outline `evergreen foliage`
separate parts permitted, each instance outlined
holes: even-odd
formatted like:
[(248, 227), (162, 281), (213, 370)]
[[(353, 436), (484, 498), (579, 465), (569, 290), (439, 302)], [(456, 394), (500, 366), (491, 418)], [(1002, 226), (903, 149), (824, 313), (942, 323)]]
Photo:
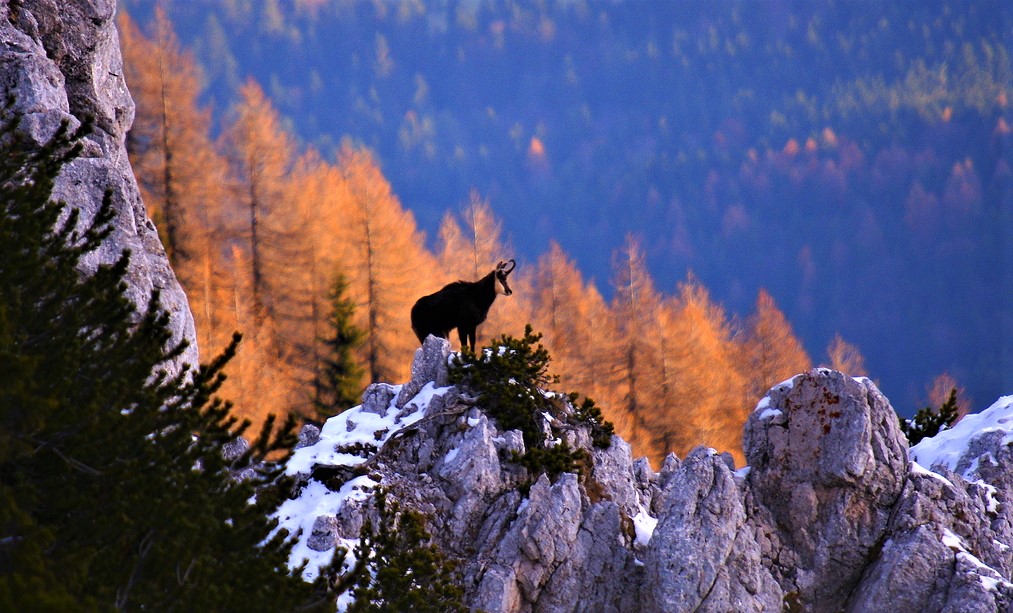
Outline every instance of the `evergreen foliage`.
[[(564, 472), (578, 472), (587, 459), (583, 449), (574, 450), (564, 441), (552, 445), (543, 427), (545, 413), (551, 415), (557, 420), (573, 424), (582, 423), (591, 427), (594, 444), (602, 448), (609, 445), (613, 427), (602, 416), (592, 400), (587, 399), (572, 416), (560, 409), (559, 400), (554, 394), (543, 391), (546, 386), (556, 382), (557, 378), (548, 374), (549, 353), (539, 342), (542, 336), (533, 332), (531, 325), (526, 325), (524, 337), (519, 340), (504, 334), (477, 356), (464, 348), (455, 367), (450, 370), (450, 382), (467, 388), (479, 396), (482, 405), (503, 430), (521, 430), (525, 445), (526, 453), (513, 459), (529, 469), (533, 477), (543, 472), (554, 478)], [(568, 398), (573, 401), (577, 395), (571, 394)]]
[(957, 400), (957, 388), (952, 388), (946, 401), (937, 409), (930, 406), (919, 409), (914, 418), (909, 420), (903, 418), (899, 419), (901, 429), (909, 441), (909, 445), (915, 445), (923, 439), (932, 437), (942, 431), (947, 429), (955, 423), (959, 415), (959, 408)]
[(576, 421), (589, 425), (591, 429), (592, 441), (595, 446), (601, 448), (608, 448), (611, 443), (611, 438), (615, 433), (614, 425), (605, 419), (600, 409), (592, 399), (585, 397), (579, 406), (575, 405), (579, 394), (571, 393), (569, 397), (571, 402), (576, 408)]
[(355, 307), (354, 303), (347, 295), (348, 283), (343, 274), (337, 273), (329, 297), (331, 304), (331, 314), (328, 320), (330, 334), (321, 341), (328, 351), (328, 355), (323, 358), (316, 382), (316, 397), (314, 403), (319, 417), (324, 420), (358, 403), (361, 383), (364, 371), (356, 358), (356, 351), (365, 338), (363, 331), (354, 325), (353, 318)]
[(462, 602), (464, 593), (455, 574), (455, 565), (433, 544), (424, 524), (424, 517), (418, 512), (402, 508), (395, 502), (388, 503), (384, 490), (378, 490), (376, 498), (379, 520), (376, 530), (369, 521), (364, 525), (356, 552), (357, 565), (352, 593), (356, 600), (347, 609), (348, 613), (384, 612), (451, 613), (469, 611)]
[[(170, 376), (164, 367), (179, 356), (185, 344), (170, 342), (169, 314), (160, 308), (156, 291), (142, 312), (125, 296), (129, 252), (87, 274), (81, 272), (84, 258), (96, 251), (111, 234), (114, 214), (110, 192), (95, 217), (85, 221), (77, 210), (50, 199), (57, 175), (80, 151), (87, 126), (72, 131), (65, 123), (43, 148), (32, 147), (5, 111), (0, 134), (4, 152), (0, 162), (0, 536), (0, 610), (35, 610), (282, 611), (313, 600), (315, 587), (283, 572), (291, 545), (283, 533), (264, 543), (273, 526), (266, 516), (273, 508), (271, 495), (256, 495), (260, 488), (286, 488), (282, 465), (262, 462), (267, 454), (292, 447), (294, 419), (273, 436), (270, 419), (254, 444), (238, 457), (225, 459), (224, 446), (235, 444), (250, 424), (238, 424), (229, 403), (212, 397), (224, 380), (223, 368), (235, 351), (238, 334), (222, 356), (196, 371)], [(256, 477), (238, 482), (232, 475), (251, 468)]]

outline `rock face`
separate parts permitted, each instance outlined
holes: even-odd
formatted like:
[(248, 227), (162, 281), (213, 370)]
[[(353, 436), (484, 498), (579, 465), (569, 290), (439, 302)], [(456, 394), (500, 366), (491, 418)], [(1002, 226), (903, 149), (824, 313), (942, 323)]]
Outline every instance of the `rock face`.
[(856, 380), (837, 373), (819, 371), (794, 378), (791, 383), (773, 388), (761, 410), (752, 414), (745, 427), (746, 457), (751, 469), (748, 480), (756, 504), (764, 510), (775, 545), (767, 557), (778, 562), (770, 567), (784, 592), (795, 595), (805, 610), (836, 611), (844, 607), (875, 549), (881, 547), (890, 515), (901, 494), (908, 465), (906, 440), (899, 430), (894, 410), (868, 379)]
[(143, 309), (154, 290), (160, 291), (161, 304), (170, 314), (174, 342), (185, 338), (191, 346), (169, 369), (176, 372), (186, 364), (197, 364), (197, 350), (193, 322), (184, 293), (171, 269), (157, 233), (140, 198), (125, 149), (125, 136), (134, 118), (134, 106), (123, 78), (122, 60), (114, 20), (116, 0), (23, 0), (0, 3), (0, 96), (15, 95), (13, 113), (21, 118), (22, 129), (39, 145), (49, 139), (63, 120), (76, 127), (87, 117), (93, 118), (95, 128), (87, 140), (82, 155), (65, 167), (57, 182), (54, 197), (80, 209), (84, 221), (93, 218), (107, 189), (111, 191), (115, 211), (114, 232), (104, 247), (83, 262), (86, 269), (93, 270), (100, 264), (115, 261), (124, 248), (132, 252), (127, 281), (129, 297)]
[[(408, 410), (412, 425), (392, 435), (366, 463), (373, 486), (381, 483), (391, 496), (426, 515), (435, 541), (459, 563), (470, 607), (490, 611), (881, 611), (887, 602), (891, 611), (1006, 611), (1013, 602), (1013, 513), (1006, 502), (1013, 488), (1013, 455), (1002, 434), (981, 436), (955, 463), (961, 474), (939, 465), (931, 472), (908, 459), (908, 448), (890, 404), (870, 381), (819, 368), (774, 387), (747, 420), (744, 439), (749, 468), (735, 470), (731, 456), (698, 447), (682, 461), (670, 455), (659, 473), (631, 458), (629, 445), (616, 436), (608, 449), (591, 449), (587, 432), (568, 432), (566, 440), (589, 451), (590, 461), (581, 474), (533, 477), (512, 461), (510, 452), (524, 450), (519, 431), (502, 432), (465, 390), (443, 387), (448, 348), (442, 340), (432, 339), (416, 354), (416, 380), (399, 388), (380, 385), (364, 394), (365, 406), (348, 411), (347, 423), (382, 414), (393, 424)], [(336, 497), (328, 514), (304, 518), (302, 539), (316, 552), (355, 537), (335, 524), (358, 526), (374, 511), (358, 489), (349, 504), (339, 500), (351, 480), (328, 485)], [(317, 444), (298, 450), (303, 469), (343, 463), (333, 453), (335, 428), (328, 421)], [(308, 492), (315, 486), (310, 472), (302, 472)]]

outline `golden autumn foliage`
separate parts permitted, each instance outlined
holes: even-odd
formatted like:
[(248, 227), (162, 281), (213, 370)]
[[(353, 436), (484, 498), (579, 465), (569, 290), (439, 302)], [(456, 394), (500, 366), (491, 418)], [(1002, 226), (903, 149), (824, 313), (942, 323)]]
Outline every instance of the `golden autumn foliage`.
[[(324, 360), (330, 289), (339, 275), (347, 281), (347, 297), (355, 306), (354, 325), (365, 334), (356, 356), (365, 374), (361, 383), (405, 381), (417, 343), (408, 318), (414, 300), (458, 279), (476, 280), (513, 255), (492, 205), (475, 191), (458, 214), (446, 213), (432, 253), (411, 212), (402, 206), (371, 150), (346, 144), (332, 161), (311, 150), (301, 151), (261, 87), (251, 80), (241, 88), (241, 98), (217, 143), (210, 138), (210, 114), (199, 106), (200, 78), (159, 10), (148, 37), (124, 15), (120, 21), (128, 81), (138, 106), (128, 148), (139, 182), (191, 304), (204, 357), (215, 355), (236, 329), (245, 335), (222, 394), (236, 402), (239, 414), (259, 423), (269, 413), (296, 411), (312, 417), (313, 386)], [(741, 322), (715, 303), (702, 283), (690, 274), (670, 295), (654, 286), (641, 245), (632, 236), (614, 256), (611, 302), (582, 275), (576, 264), (555, 241), (533, 266), (520, 262), (510, 281), (514, 295), (497, 299), (479, 333), (486, 342), (503, 334), (518, 337), (531, 321), (553, 357), (561, 390), (591, 396), (638, 456), (646, 454), (657, 469), (670, 451), (682, 456), (701, 443), (729, 453), (742, 464), (741, 433), (746, 417), (769, 387), (811, 367), (811, 360), (771, 295), (760, 289), (754, 312)], [(828, 349), (829, 365), (853, 375), (866, 374), (860, 351), (837, 336)], [(951, 180), (954, 191), (973, 189), (973, 169), (961, 165)], [(828, 128), (805, 149), (838, 146), (837, 136)], [(782, 153), (800, 155), (799, 143), (791, 138)], [(939, 389), (955, 382), (940, 378)]]
[(747, 378), (746, 383), (746, 400), (757, 399), (763, 396), (767, 390), (781, 381), (811, 368), (811, 361), (782, 312), (777, 307), (773, 298), (765, 290), (761, 290), (757, 297), (755, 313), (750, 316), (746, 322), (740, 360)]
[(417, 228), (413, 215), (402, 207), (370, 151), (344, 146), (339, 154), (339, 167), (351, 197), (343, 222), (347, 236), (342, 267), (349, 282), (350, 292), (357, 308), (357, 326), (366, 333), (364, 356), (368, 376), (373, 381), (396, 381), (406, 378), (417, 341), (410, 327), (410, 309), (415, 300), (424, 293), (426, 276), (418, 272), (436, 270), (434, 258), (424, 247), (424, 236)]
[[(422, 295), (437, 291), (447, 283), (457, 280), (476, 281), (493, 270), (499, 262), (512, 258), (512, 249), (503, 242), (502, 223), (493, 212), (489, 202), (473, 191), (467, 204), (458, 216), (446, 213), (441, 223), (437, 251), (441, 276), (429, 278), (428, 284)], [(502, 334), (521, 335), (525, 324), (531, 321), (529, 302), (516, 297), (531, 295), (528, 272), (522, 267), (510, 276), (509, 282), (514, 293), (511, 297), (501, 296), (490, 311), (486, 321), (478, 330), (478, 342), (497, 338)]]

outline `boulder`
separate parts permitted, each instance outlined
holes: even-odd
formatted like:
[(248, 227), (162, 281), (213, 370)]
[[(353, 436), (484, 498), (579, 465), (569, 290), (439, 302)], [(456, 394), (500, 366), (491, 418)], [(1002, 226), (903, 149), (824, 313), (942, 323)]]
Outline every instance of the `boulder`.
[(744, 435), (744, 449), (750, 468), (747, 481), (757, 505), (769, 513), (769, 524), (762, 528), (771, 532), (776, 546), (768, 561), (772, 574), (787, 597), (808, 611), (837, 611), (843, 608), (871, 559), (883, 544), (890, 516), (902, 492), (908, 468), (907, 445), (892, 407), (869, 379), (854, 379), (835, 371), (818, 368), (773, 388), (747, 420)]

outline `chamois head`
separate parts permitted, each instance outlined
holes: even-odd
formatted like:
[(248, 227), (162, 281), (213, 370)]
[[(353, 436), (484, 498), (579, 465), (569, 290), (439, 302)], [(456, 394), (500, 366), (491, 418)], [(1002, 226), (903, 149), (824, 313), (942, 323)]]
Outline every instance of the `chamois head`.
[(506, 262), (502, 261), (498, 263), (494, 272), (495, 282), (495, 290), (497, 294), (502, 294), (508, 296), (512, 294), (512, 290), (507, 281), (507, 276), (513, 271), (516, 266), (516, 262), (512, 259)]

